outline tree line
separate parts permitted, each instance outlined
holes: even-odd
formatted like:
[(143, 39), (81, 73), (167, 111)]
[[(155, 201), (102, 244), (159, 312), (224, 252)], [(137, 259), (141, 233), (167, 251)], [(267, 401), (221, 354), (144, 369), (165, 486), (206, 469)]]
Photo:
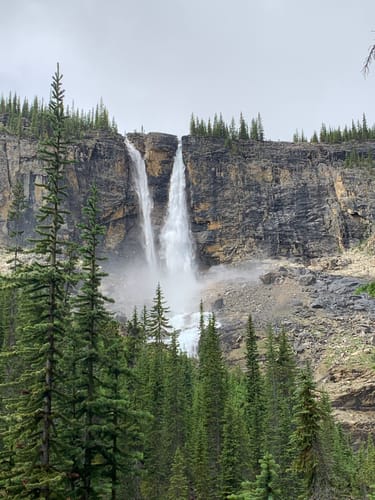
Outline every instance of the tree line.
[[(331, 143), (329, 144), (343, 143), (353, 141), (362, 142), (375, 139), (375, 126), (368, 126), (365, 114), (363, 112), (362, 120), (352, 121), (350, 126), (345, 125), (343, 128), (339, 127), (335, 128), (327, 127), (325, 123), (322, 123), (319, 134), (315, 131), (310, 139), (310, 143)], [(308, 142), (308, 139), (302, 130), (300, 133), (297, 129), (293, 136), (293, 142)]]
[(68, 241), (61, 231), (66, 217), (64, 170), (68, 162), (61, 74), (58, 67), (52, 82), (52, 97), (48, 108), (51, 132), (41, 148), (41, 157), (45, 165), (44, 198), (38, 216), (32, 261), (23, 262), (20, 223), (26, 205), (21, 186), (14, 190), (11, 212), (11, 236), (14, 241), (9, 255), (10, 272), (0, 277), (0, 496), (7, 498), (177, 500), (223, 500), (375, 498), (375, 449), (371, 438), (354, 452), (349, 438), (335, 422), (327, 395), (316, 387), (309, 367), (298, 368), (285, 331), (276, 336), (270, 328), (262, 363), (251, 314), (245, 332), (245, 369), (229, 369), (224, 360), (214, 314), (206, 321), (201, 303), (200, 334), (197, 357), (190, 357), (179, 349), (178, 334), (169, 324), (168, 307), (158, 284), (151, 308), (137, 311), (124, 323), (117, 322), (106, 305), (111, 300), (100, 291), (103, 274), (99, 248), (104, 229), (99, 222), (99, 192), (93, 184), (83, 210), (79, 244)]
[[(36, 97), (30, 102), (26, 97), (21, 101), (20, 96), (15, 93), (9, 93), (8, 97), (0, 96), (0, 131), (3, 129), (20, 137), (33, 137), (39, 139), (46, 137), (52, 133), (49, 117), (49, 110), (44, 101)], [(71, 107), (67, 106), (65, 110), (65, 131), (66, 135), (76, 139), (81, 138), (84, 133), (93, 130), (105, 130), (110, 132), (117, 133), (117, 126), (114, 119), (110, 120), (108, 111), (101, 98), (96, 107), (87, 112), (75, 108), (74, 102)]]
[(192, 113), (190, 123), (190, 135), (202, 137), (217, 137), (226, 139), (228, 141), (239, 140), (249, 140), (264, 141), (264, 129), (261, 117), (259, 113), (256, 118), (251, 119), (251, 124), (247, 123), (241, 112), (238, 125), (233, 117), (229, 124), (224, 121), (221, 112), (219, 115), (215, 114), (212, 122), (210, 118), (206, 121), (197, 117)]

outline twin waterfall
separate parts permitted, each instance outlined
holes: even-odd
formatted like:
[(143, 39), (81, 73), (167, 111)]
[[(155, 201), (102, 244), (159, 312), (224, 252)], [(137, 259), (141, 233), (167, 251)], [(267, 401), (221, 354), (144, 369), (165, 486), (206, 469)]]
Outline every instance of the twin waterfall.
[(192, 293), (196, 286), (194, 259), (194, 254), (187, 207), (186, 196), (185, 167), (183, 162), (181, 145), (179, 144), (175, 157), (170, 181), (168, 206), (165, 220), (159, 236), (159, 245), (156, 244), (152, 221), (153, 202), (148, 187), (146, 168), (143, 157), (127, 138), (125, 141), (135, 169), (135, 188), (138, 198), (141, 218), (142, 240), (146, 262), (150, 275), (160, 282), (169, 306), (174, 313), (186, 312), (187, 303), (192, 297)]

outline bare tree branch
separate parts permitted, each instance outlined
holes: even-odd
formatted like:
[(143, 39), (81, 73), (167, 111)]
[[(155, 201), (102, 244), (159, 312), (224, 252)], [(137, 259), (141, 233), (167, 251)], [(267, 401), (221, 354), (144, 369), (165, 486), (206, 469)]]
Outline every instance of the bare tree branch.
[(368, 75), (370, 68), (371, 63), (374, 59), (375, 61), (375, 44), (370, 47), (368, 55), (364, 62), (364, 64), (362, 70), (363, 73), (365, 77)]

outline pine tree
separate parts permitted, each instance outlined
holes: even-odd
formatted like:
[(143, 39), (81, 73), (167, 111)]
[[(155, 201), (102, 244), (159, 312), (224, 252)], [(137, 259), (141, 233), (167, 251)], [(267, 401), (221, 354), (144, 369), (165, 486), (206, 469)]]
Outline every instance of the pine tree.
[(239, 127), (238, 138), (244, 140), (250, 139), (249, 138), (249, 136), (248, 127), (242, 113), (240, 114)]
[(74, 332), (81, 344), (78, 350), (79, 364), (79, 378), (81, 397), (80, 407), (79, 411), (81, 416), (81, 441), (80, 446), (83, 458), (82, 467), (80, 473), (82, 480), (82, 497), (87, 499), (98, 494), (102, 487), (100, 483), (101, 471), (106, 462), (104, 458), (107, 453), (106, 446), (102, 439), (103, 434), (98, 425), (98, 421), (103, 420), (107, 409), (108, 402), (100, 397), (102, 393), (104, 383), (101, 369), (105, 358), (105, 352), (103, 342), (104, 332), (110, 322), (110, 316), (105, 307), (105, 302), (109, 300), (100, 291), (101, 280), (105, 274), (100, 270), (98, 251), (101, 237), (104, 232), (104, 228), (99, 222), (98, 192), (96, 187), (92, 186), (87, 203), (83, 210), (84, 222), (80, 224), (83, 246), (79, 249), (82, 261), (82, 285), (75, 301), (75, 309)]
[[(201, 460), (206, 460), (205, 455), (207, 457), (208, 475), (205, 480), (209, 495), (206, 499), (217, 498), (219, 485), (220, 473), (220, 458), (222, 443), (222, 430), (224, 415), (224, 410), (226, 395), (226, 384), (224, 367), (216, 325), (215, 318), (211, 317), (203, 335), (200, 340), (199, 351), (198, 392), (199, 396), (195, 410), (199, 414), (195, 414), (196, 423), (198, 434), (196, 441), (200, 441), (195, 447), (200, 449), (202, 454)], [(194, 460), (193, 469), (197, 467), (198, 454), (196, 454)], [(197, 480), (202, 481), (203, 477)]]
[(255, 484), (255, 490), (252, 496), (251, 495), (252, 500), (281, 500), (282, 498), (278, 484), (278, 473), (279, 467), (270, 453), (266, 453), (262, 459), (260, 463), (261, 471), (259, 475), (257, 476)]
[(167, 317), (169, 310), (164, 299), (160, 284), (160, 282), (157, 287), (147, 326), (147, 331), (149, 336), (157, 345), (161, 346), (164, 342), (170, 338), (171, 332), (171, 326)]
[(305, 492), (308, 497), (315, 500), (332, 499), (332, 491), (331, 487), (332, 483), (331, 471), (329, 463), (331, 458), (324, 448), (322, 433), (322, 423), (326, 416), (326, 412), (324, 407), (321, 403), (312, 376), (310, 368), (302, 371), (296, 396), (295, 417), (295, 429), (291, 437), (291, 441), (295, 454), (293, 469), (298, 473), (302, 474)]
[(167, 495), (167, 500), (187, 500), (190, 498), (189, 493), (189, 485), (186, 472), (186, 468), (183, 454), (179, 448), (177, 448), (174, 457), (171, 469), (171, 475), (170, 482)]
[(66, 193), (63, 186), (63, 173), (66, 163), (67, 148), (64, 139), (64, 111), (62, 77), (58, 66), (52, 82), (52, 93), (49, 109), (52, 133), (41, 151), (41, 157), (45, 164), (46, 183), (44, 185), (43, 203), (37, 218), (38, 224), (36, 231), (39, 236), (35, 243), (34, 251), (39, 258), (22, 275), (25, 299), (23, 310), (26, 315), (17, 349), (25, 369), (18, 381), (19, 393), (14, 399), (8, 402), (8, 410), (11, 416), (5, 438), (8, 447), (13, 447), (11, 470), (3, 483), (4, 489), (16, 499), (19, 495), (40, 496), (47, 499), (51, 497), (52, 491), (56, 494), (63, 486), (66, 463), (64, 457), (59, 454), (59, 439), (57, 429), (59, 418), (58, 408), (61, 397), (61, 375), (59, 371), (60, 348), (64, 332), (64, 304), (62, 299), (66, 278), (61, 258), (65, 244), (60, 234), (61, 227), (64, 222), (65, 211), (61, 208)]
[(179, 354), (179, 346), (177, 338), (177, 333), (173, 331), (171, 343), (168, 349), (168, 356), (166, 357), (165, 374), (165, 388), (164, 411), (163, 436), (163, 447), (166, 453), (166, 461), (165, 465), (166, 471), (170, 470), (171, 465), (171, 461), (177, 449), (183, 450), (186, 443), (189, 431), (190, 417), (192, 402), (192, 367), (191, 360), (184, 354)]
[(27, 202), (25, 197), (23, 184), (21, 181), (17, 181), (12, 191), (12, 200), (8, 216), (8, 232), (13, 244), (9, 250), (13, 253), (12, 261), (7, 262), (12, 265), (12, 268), (15, 273), (20, 262), (19, 255), (23, 249), (23, 233), (22, 224), (25, 211), (27, 207)]
[(144, 326), (141, 322), (138, 317), (137, 309), (135, 307), (132, 318), (127, 322), (125, 342), (126, 344), (126, 354), (128, 367), (131, 369), (135, 368), (142, 348), (145, 344), (146, 341), (145, 330)]
[(316, 131), (314, 131), (312, 136), (310, 140), (311, 143), (318, 143), (319, 141), (318, 136)]
[(254, 119), (251, 120), (250, 133), (250, 139), (258, 141), (259, 139), (259, 134), (257, 121)]
[(103, 455), (106, 464), (103, 468), (102, 479), (110, 483), (110, 496), (111, 500), (126, 498), (135, 498), (138, 486), (138, 473), (137, 466), (142, 456), (140, 452), (142, 439), (141, 427), (144, 414), (133, 407), (129, 390), (134, 385), (129, 382), (135, 376), (128, 368), (126, 361), (126, 345), (123, 337), (119, 335), (118, 324), (112, 320), (103, 332), (104, 362), (102, 373), (104, 383), (101, 392), (102, 410), (94, 416), (102, 416), (101, 428), (103, 441)]
[(293, 453), (289, 446), (289, 442), (294, 428), (293, 418), (295, 401), (294, 397), (296, 388), (296, 364), (295, 357), (287, 338), (286, 332), (282, 330), (278, 339), (278, 348), (276, 360), (277, 394), (278, 399), (277, 403), (279, 419), (278, 426), (278, 434), (274, 449), (274, 458), (279, 466), (279, 483), (282, 496), (294, 494), (297, 495), (295, 488), (298, 484), (298, 480), (291, 472), (291, 466), (293, 459)]
[(197, 131), (196, 128), (196, 123), (195, 119), (194, 114), (191, 115), (190, 124), (190, 135), (195, 136)]
[(246, 370), (247, 392), (247, 416), (248, 430), (250, 438), (250, 450), (251, 468), (254, 476), (259, 471), (258, 466), (259, 461), (262, 455), (263, 428), (264, 412), (264, 402), (263, 385), (259, 363), (259, 356), (257, 347), (255, 331), (251, 315), (249, 315), (246, 333)]
[(221, 453), (220, 457), (221, 475), (221, 494), (223, 498), (227, 498), (227, 496), (236, 492), (239, 488), (245, 476), (246, 472), (248, 472), (249, 452), (248, 446), (249, 438), (245, 424), (245, 416), (242, 408), (246, 398), (237, 399), (236, 389), (240, 386), (240, 380), (236, 377), (232, 376), (228, 392), (231, 396), (227, 398), (224, 412)]

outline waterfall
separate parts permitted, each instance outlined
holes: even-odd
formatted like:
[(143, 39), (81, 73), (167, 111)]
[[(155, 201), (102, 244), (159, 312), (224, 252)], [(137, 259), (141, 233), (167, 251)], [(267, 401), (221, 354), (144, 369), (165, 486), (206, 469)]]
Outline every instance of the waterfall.
[(129, 140), (126, 136), (125, 143), (133, 164), (135, 167), (135, 185), (136, 193), (138, 198), (141, 215), (141, 222), (143, 241), (143, 246), (145, 254), (146, 262), (149, 268), (154, 271), (157, 269), (157, 264), (154, 235), (151, 219), (151, 214), (153, 206), (153, 202), (148, 187), (147, 176), (145, 162), (141, 154)]
[(165, 279), (166, 297), (173, 311), (184, 310), (187, 306), (186, 302), (196, 287), (196, 283), (194, 259), (194, 252), (188, 214), (186, 194), (185, 166), (183, 161), (181, 144), (179, 144), (175, 157), (170, 183), (168, 207), (165, 222), (160, 234), (160, 254), (161, 260), (165, 274)]
[(166, 271), (169, 274), (187, 275), (194, 274), (194, 255), (187, 206), (186, 197), (185, 165), (183, 161), (181, 144), (179, 144), (175, 157), (170, 183), (169, 194), (169, 199), (166, 219), (160, 235), (161, 251), (161, 257), (164, 262)]
[[(127, 306), (129, 315), (134, 307), (139, 307), (146, 303), (151, 303), (158, 281), (161, 285), (170, 313), (169, 318), (172, 326), (179, 331), (179, 340), (181, 349), (193, 354), (196, 350), (199, 336), (199, 323), (200, 315), (196, 312), (199, 308), (200, 284), (197, 279), (195, 262), (194, 247), (190, 228), (186, 194), (185, 166), (183, 162), (181, 143), (177, 148), (170, 180), (168, 205), (163, 226), (159, 235), (160, 250), (159, 255), (156, 250), (151, 215), (153, 203), (148, 187), (147, 174), (144, 159), (140, 153), (126, 137), (125, 143), (129, 153), (134, 171), (135, 187), (138, 199), (141, 222), (142, 239), (145, 255), (145, 259), (140, 264), (136, 258), (127, 264), (124, 274), (120, 273), (117, 278), (121, 280), (116, 299), (117, 304), (123, 303), (124, 310)], [(127, 292), (125, 295), (123, 286), (125, 286)], [(124, 295), (128, 297), (124, 302)]]

